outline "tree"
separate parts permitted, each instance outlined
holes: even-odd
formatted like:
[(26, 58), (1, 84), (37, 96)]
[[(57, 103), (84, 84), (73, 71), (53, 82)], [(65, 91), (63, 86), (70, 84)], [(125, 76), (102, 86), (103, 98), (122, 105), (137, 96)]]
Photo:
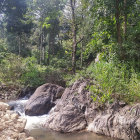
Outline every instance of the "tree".
[[(43, 0), (43, 3), (42, 0), (34, 1), (31, 0), (30, 5), (30, 10), (28, 13), (31, 18), (33, 18), (33, 20), (35, 24), (34, 33), (36, 33), (37, 31), (38, 37), (36, 43), (38, 47), (39, 53), (39, 63), (42, 64), (42, 63), (47, 64), (49, 65), (50, 61), (50, 55), (53, 54), (54, 54), (54, 52), (56, 44), (56, 37), (58, 36), (59, 32), (59, 21), (58, 16), (59, 18), (59, 13), (62, 7), (61, 2), (61, 0)], [(47, 62), (46, 60), (47, 57)]]
[(81, 28), (84, 28), (82, 27), (81, 26), (84, 20), (83, 19), (83, 14), (81, 12), (82, 6), (81, 1), (73, 0), (68, 0), (65, 6), (63, 14), (63, 26), (67, 25), (67, 30), (63, 31), (65, 32), (65, 37), (68, 37), (64, 39), (71, 41), (69, 42), (73, 42), (68, 44), (72, 46), (68, 46), (71, 48), (72, 60), (71, 59), (72, 65), (72, 70), (73, 74), (75, 74), (76, 68), (77, 67), (76, 63), (78, 59), (77, 56), (78, 45), (82, 42), (83, 38), (83, 34), (80, 34)]
[[(30, 32), (31, 26), (32, 28), (32, 24), (31, 22), (27, 22), (28, 20), (28, 19), (24, 17), (26, 13), (27, 9), (27, 7), (26, 0), (20, 0), (22, 1), (14, 0), (6, 0), (1, 3), (2, 14), (3, 13), (5, 18), (4, 22), (6, 22), (6, 27), (7, 33), (9, 33), (13, 35), (14, 36), (14, 40), (11, 41), (13, 42), (15, 39), (15, 42), (18, 42), (17, 47), (18, 45), (18, 54), (21, 55), (22, 55), (21, 52), (22, 51), (21, 48), (23, 45), (23, 43), (21, 37), (23, 37), (23, 34), (29, 34)], [(8, 35), (8, 36), (7, 35), (8, 40), (12, 40), (9, 37), (12, 37)], [(11, 43), (10, 41), (9, 43)]]
[(76, 56), (77, 42), (76, 38), (77, 38), (76, 30), (77, 26), (76, 25), (75, 12), (76, 4), (76, 0), (70, 0), (70, 4), (72, 15), (72, 38), (73, 42), (72, 47), (73, 45), (72, 58), (72, 63), (73, 73), (75, 73), (76, 65)]

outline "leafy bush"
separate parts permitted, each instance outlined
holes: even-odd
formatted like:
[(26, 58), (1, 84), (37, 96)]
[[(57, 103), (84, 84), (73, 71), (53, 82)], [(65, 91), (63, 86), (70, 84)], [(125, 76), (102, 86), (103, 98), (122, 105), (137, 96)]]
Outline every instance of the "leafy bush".
[(62, 79), (63, 79), (62, 75), (59, 70), (51, 66), (46, 66), (40, 65), (37, 63), (37, 59), (35, 57), (31, 57), (23, 58), (18, 56), (14, 54), (6, 53), (4, 58), (1, 60), (0, 67), (0, 83), (8, 85), (10, 84), (13, 85), (24, 86), (37, 87), (47, 82), (51, 82), (54, 83), (59, 84), (59, 82), (63, 82)]
[(140, 79), (139, 79), (137, 74), (133, 71), (132, 74), (132, 76), (131, 76), (129, 84), (127, 86), (129, 92), (128, 93), (130, 102), (131, 101), (135, 101), (136, 102), (140, 101)]
[(40, 85), (44, 83), (45, 83), (46, 74), (47, 68), (44, 66), (40, 66), (42, 65), (37, 64), (37, 62), (36, 58), (32, 57), (28, 57), (24, 59), (22, 64), (24, 67), (24, 68), (21, 78), (21, 82), (22, 84), (31, 86), (35, 87)]
[(52, 66), (56, 68), (66, 68), (68, 65), (68, 61), (65, 59), (59, 59), (56, 57), (55, 57), (51, 59), (50, 64)]
[[(106, 62), (102, 61), (100, 62), (95, 64), (91, 64), (88, 68), (87, 70), (87, 74), (90, 75), (91, 78), (95, 79), (98, 83), (96, 86), (90, 86), (89, 89), (93, 94), (92, 96), (93, 100), (97, 100), (99, 102), (105, 102), (108, 100), (112, 100), (112, 98), (115, 98), (123, 100), (129, 103), (137, 100), (140, 100), (140, 79), (138, 79), (137, 75), (133, 69), (131, 72), (128, 69), (127, 71), (127, 66), (123, 64), (119, 63), (116, 66), (112, 61), (110, 62)], [(99, 91), (100, 89), (100, 93)]]
[(66, 82), (67, 87), (68, 86), (70, 86), (77, 80), (81, 80), (79, 79), (83, 80), (82, 79), (87, 76), (86, 73), (85, 69), (83, 67), (83, 70), (79, 71), (77, 71), (75, 75), (69, 74), (64, 75), (64, 79)]
[(22, 58), (17, 56), (13, 54), (10, 54), (6, 53), (4, 58), (1, 60), (0, 67), (0, 82), (6, 84), (19, 84), (20, 82), (20, 78), (22, 74), (23, 70), (22, 62)]

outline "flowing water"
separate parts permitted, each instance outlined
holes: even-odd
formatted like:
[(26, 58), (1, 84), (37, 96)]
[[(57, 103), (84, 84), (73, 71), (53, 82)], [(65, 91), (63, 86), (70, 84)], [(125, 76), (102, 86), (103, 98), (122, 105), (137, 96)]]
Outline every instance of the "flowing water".
[(25, 129), (28, 130), (30, 135), (34, 137), (38, 140), (114, 140), (114, 139), (103, 136), (99, 136), (93, 133), (83, 132), (71, 133), (65, 134), (53, 132), (48, 131), (43, 129), (43, 125), (46, 121), (46, 120), (49, 116), (48, 114), (40, 116), (29, 116), (25, 115), (24, 108), (25, 105), (28, 100), (29, 99), (25, 98), (23, 99), (9, 102), (9, 104), (15, 112), (16, 112), (20, 115), (27, 119), (27, 123)]

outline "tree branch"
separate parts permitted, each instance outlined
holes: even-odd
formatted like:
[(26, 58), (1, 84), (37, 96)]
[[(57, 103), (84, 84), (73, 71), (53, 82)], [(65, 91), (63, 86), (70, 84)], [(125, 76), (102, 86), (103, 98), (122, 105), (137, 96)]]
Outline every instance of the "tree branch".
[(76, 43), (78, 45), (82, 40), (83, 42), (84, 37), (83, 36), (81, 37), (80, 38)]

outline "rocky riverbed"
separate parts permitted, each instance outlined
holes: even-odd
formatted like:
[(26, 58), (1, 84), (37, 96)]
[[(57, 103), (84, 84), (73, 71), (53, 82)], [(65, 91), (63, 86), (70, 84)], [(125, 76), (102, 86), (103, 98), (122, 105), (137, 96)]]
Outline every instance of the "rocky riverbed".
[[(27, 100), (21, 100), (9, 103), (12, 108), (16, 111), (18, 111), (21, 115), (24, 114), (28, 121), (26, 127), (25, 127), (26, 121), (20, 117), (16, 114), (10, 111), (8, 106), (4, 103), (4, 109), (1, 105), (1, 121), (2, 127), (0, 127), (0, 137), (4, 138), (3, 140), (7, 137), (13, 138), (16, 137), (16, 139), (22, 140), (21, 137), (26, 137), (23, 139), (29, 139), (24, 132), (24, 128), (28, 130), (35, 129), (35, 128), (39, 129), (41, 128), (47, 130), (55, 131), (63, 133), (68, 133), (79, 132), (82, 130), (93, 132), (100, 135), (105, 135), (114, 138), (126, 140), (140, 140), (140, 104), (128, 105), (123, 102), (115, 101), (111, 104), (107, 103), (102, 107), (97, 104), (91, 99), (91, 95), (87, 88), (90, 81), (86, 80), (79, 80), (72, 85), (68, 88), (64, 89), (63, 87), (56, 85), (48, 83), (41, 86), (37, 88), (33, 95)], [(8, 130), (10, 132), (7, 134)]]
[[(136, 104), (132, 106), (127, 105), (123, 102), (115, 101), (111, 104), (105, 104), (103, 108), (94, 103), (90, 96), (91, 96), (90, 92), (87, 89), (88, 81), (83, 80), (81, 81), (77, 81), (70, 87), (65, 89), (62, 94), (63, 88), (55, 85), (50, 84), (46, 84), (38, 88), (28, 101), (25, 108), (25, 112), (29, 115), (33, 116), (34, 114), (41, 115), (47, 111), (52, 110), (49, 112), (49, 116), (44, 124), (44, 128), (64, 133), (84, 130), (91, 131), (98, 134), (109, 136), (115, 138), (127, 140), (140, 140), (140, 104)], [(51, 105), (52, 106), (48, 106), (48, 104)], [(41, 111), (40, 109), (41, 106)]]
[(34, 138), (32, 137), (28, 137), (26, 133), (25, 134), (24, 130), (26, 123), (26, 119), (25, 119), (21, 117), (17, 114), (12, 111), (10, 111), (10, 106), (8, 104), (1, 102), (0, 103), (0, 140), (34, 140)]

